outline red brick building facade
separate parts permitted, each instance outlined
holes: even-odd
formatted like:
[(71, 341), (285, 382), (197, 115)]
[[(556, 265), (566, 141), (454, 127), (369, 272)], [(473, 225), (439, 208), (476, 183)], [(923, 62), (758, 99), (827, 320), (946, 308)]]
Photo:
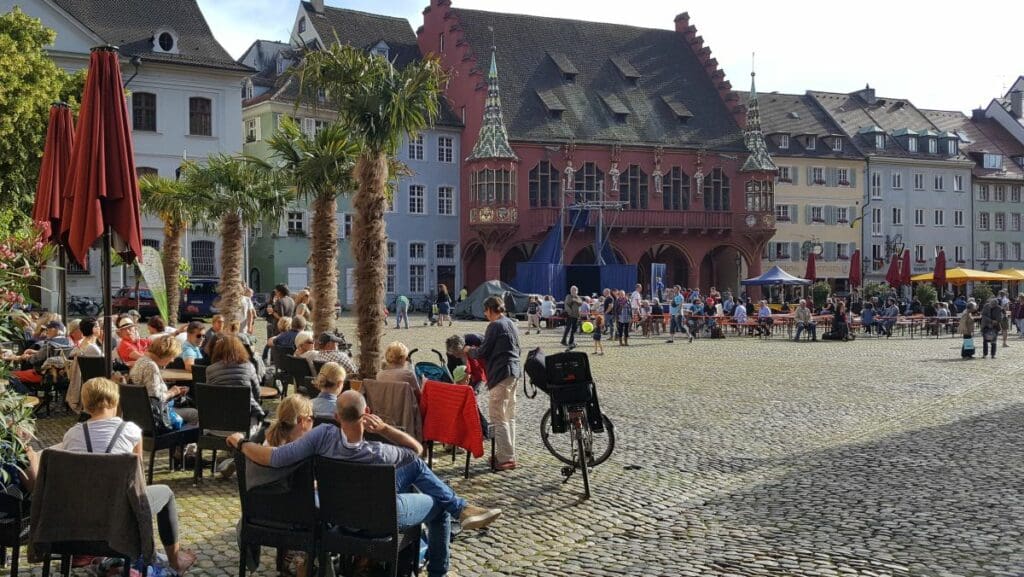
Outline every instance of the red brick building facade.
[[(417, 35), (422, 53), (438, 55), (450, 75), (446, 98), (465, 124), (461, 150), (474, 152), (462, 163), (460, 221), (464, 278), (471, 289), (487, 279), (512, 280), (517, 263), (525, 261), (564, 214), (563, 207), (587, 200), (619, 203), (619, 209), (604, 212), (606, 234), (619, 261), (638, 266), (638, 277), (646, 286), (651, 262), (667, 264), (666, 284), (737, 289), (739, 278), (761, 274), (761, 252), (774, 233), (773, 206), (774, 169), (758, 129), (755, 104), (752, 128), (749, 114), (686, 15), (677, 16), (675, 31), (457, 9), (447, 0), (432, 0)], [(564, 264), (592, 264), (595, 260), (595, 230), (593, 226), (567, 233)]]

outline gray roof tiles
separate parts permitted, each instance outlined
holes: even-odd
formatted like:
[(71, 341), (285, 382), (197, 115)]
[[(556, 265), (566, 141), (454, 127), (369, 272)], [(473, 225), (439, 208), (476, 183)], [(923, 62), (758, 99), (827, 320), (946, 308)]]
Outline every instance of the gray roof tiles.
[[(1024, 156), (1024, 146), (993, 119), (985, 118), (976, 121), (959, 111), (921, 110), (940, 130), (952, 133), (961, 133), (968, 138), (966, 142), (961, 139), (960, 147), (977, 163), (973, 173), (978, 177), (993, 177), (1018, 179), (1024, 179), (1024, 169), (1013, 161), (1013, 156)], [(984, 168), (982, 155), (986, 153), (1002, 154), (1002, 169), (988, 169)]]
[[(806, 149), (802, 140), (798, 138), (790, 138), (788, 148), (782, 149), (778, 146), (779, 140), (772, 135), (788, 134), (792, 136), (814, 135), (818, 137), (842, 135), (842, 132), (814, 102), (810, 96), (802, 95), (758, 92), (761, 125), (771, 154), (779, 156), (803, 156), (845, 158), (859, 158), (863, 156), (852, 146), (843, 146), (843, 151), (833, 151), (831, 146), (819, 141), (813, 150)], [(749, 98), (749, 92), (736, 92), (745, 103)]]
[(416, 37), (408, 21), (403, 18), (386, 16), (335, 7), (327, 6), (322, 14), (316, 13), (309, 2), (303, 0), (302, 4), (310, 18), (309, 22), (316, 30), (325, 43), (332, 44), (336, 39), (340, 42), (360, 49), (369, 50), (383, 40), (390, 49), (389, 58), (400, 68), (420, 58), (420, 54)]
[[(236, 62), (216, 40), (195, 0), (180, 0), (173, 2), (158, 0), (51, 0), (58, 6), (108, 44), (119, 46), (121, 54), (127, 56), (141, 55), (143, 60), (226, 70), (245, 73), (252, 70)], [(153, 38), (156, 32), (163, 28), (169, 28), (178, 36), (177, 53), (153, 52)]]
[[(577, 143), (622, 144), (694, 148), (711, 141), (727, 143), (718, 148), (743, 151), (743, 134), (720, 95), (717, 86), (681, 35), (673, 31), (612, 24), (452, 8), (481, 73), (485, 75), (492, 43), (496, 45), (505, 121), (511, 140), (548, 142), (575, 139)], [(559, 120), (548, 113), (538, 93), (555, 95), (567, 108)], [(623, 76), (611, 57), (625, 58), (641, 76), (635, 86)], [(614, 95), (630, 113), (625, 122), (620, 122), (601, 96)], [(664, 101), (665, 96), (674, 98), (694, 115), (685, 124)], [(578, 73), (573, 82), (567, 83), (556, 59), (560, 53)]]

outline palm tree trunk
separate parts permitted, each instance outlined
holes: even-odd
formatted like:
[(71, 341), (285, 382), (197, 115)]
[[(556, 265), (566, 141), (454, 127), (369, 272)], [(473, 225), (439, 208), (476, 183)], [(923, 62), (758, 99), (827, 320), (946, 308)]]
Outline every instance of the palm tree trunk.
[(338, 251), (337, 234), (337, 203), (333, 194), (326, 192), (318, 195), (314, 200), (313, 206), (312, 241), (310, 265), (313, 277), (311, 303), (314, 335), (333, 330), (334, 311), (338, 290), (337, 255)]
[(236, 213), (230, 212), (221, 217), (222, 250), (221, 257), (221, 277), (219, 290), (220, 298), (219, 313), (224, 316), (226, 324), (236, 321), (241, 322), (241, 300), (243, 289), (241, 278), (243, 262), (243, 234), (241, 217)]
[(369, 153), (361, 156), (357, 162), (355, 172), (358, 187), (353, 203), (355, 211), (352, 233), (352, 249), (355, 260), (355, 272), (357, 319), (357, 332), (360, 346), (359, 357), (359, 371), (362, 378), (374, 378), (380, 366), (380, 343), (381, 339), (386, 275), (385, 261), (386, 255), (386, 233), (384, 219), (388, 173), (388, 164), (386, 155)]
[(164, 245), (162, 253), (162, 263), (167, 293), (168, 317), (167, 322), (168, 326), (176, 326), (178, 319), (180, 294), (179, 285), (179, 268), (181, 249), (180, 243), (182, 232), (182, 224), (167, 222), (164, 227)]

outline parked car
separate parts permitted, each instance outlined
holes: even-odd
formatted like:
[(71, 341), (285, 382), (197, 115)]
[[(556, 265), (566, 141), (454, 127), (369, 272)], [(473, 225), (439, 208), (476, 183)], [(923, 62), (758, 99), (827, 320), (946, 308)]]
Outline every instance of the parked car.
[(179, 309), (179, 319), (190, 319), (200, 317), (209, 317), (217, 313), (217, 307), (219, 303), (219, 295), (216, 291), (220, 280), (214, 279), (202, 279), (194, 278), (189, 280), (189, 286), (182, 292)]
[(151, 292), (147, 289), (140, 289), (137, 296), (135, 289), (126, 287), (119, 290), (115, 293), (112, 299), (112, 305), (113, 311), (117, 314), (122, 314), (133, 309), (137, 310), (143, 318), (151, 316), (158, 315), (159, 311), (154, 300)]

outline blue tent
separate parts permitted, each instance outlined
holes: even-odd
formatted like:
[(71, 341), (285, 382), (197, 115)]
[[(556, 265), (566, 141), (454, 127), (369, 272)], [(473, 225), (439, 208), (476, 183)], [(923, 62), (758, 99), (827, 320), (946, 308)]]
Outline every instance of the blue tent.
[(794, 286), (807, 286), (813, 284), (811, 281), (793, 276), (787, 273), (778, 266), (775, 266), (758, 277), (742, 280), (740, 284), (748, 286), (769, 286), (773, 285)]

